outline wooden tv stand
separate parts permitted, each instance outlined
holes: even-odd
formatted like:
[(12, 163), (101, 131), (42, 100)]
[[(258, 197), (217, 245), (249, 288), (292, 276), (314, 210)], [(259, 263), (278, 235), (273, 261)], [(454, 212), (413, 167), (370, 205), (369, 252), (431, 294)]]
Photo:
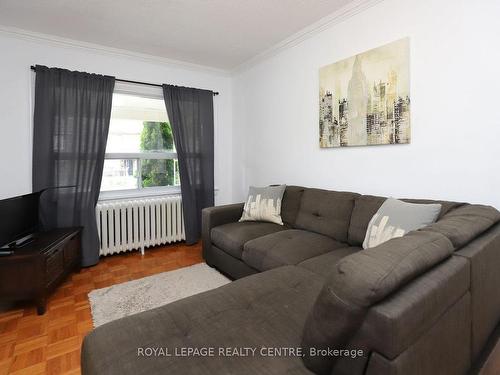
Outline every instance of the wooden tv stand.
[(37, 303), (37, 312), (40, 316), (45, 313), (47, 296), (73, 271), (81, 267), (81, 228), (65, 228), (44, 232), (36, 233), (33, 240), (25, 245), (14, 249), (14, 254), (0, 257), (0, 301), (33, 300)]

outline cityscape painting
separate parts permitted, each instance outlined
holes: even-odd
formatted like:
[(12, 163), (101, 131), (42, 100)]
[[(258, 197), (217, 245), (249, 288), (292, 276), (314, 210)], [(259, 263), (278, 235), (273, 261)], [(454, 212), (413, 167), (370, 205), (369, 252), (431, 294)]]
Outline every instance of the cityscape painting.
[(319, 72), (320, 80), (320, 96), (319, 121), (320, 135), (319, 140), (321, 148), (410, 143), (411, 138), (410, 117), (409, 39), (405, 38), (359, 54), (338, 62), (322, 67)]

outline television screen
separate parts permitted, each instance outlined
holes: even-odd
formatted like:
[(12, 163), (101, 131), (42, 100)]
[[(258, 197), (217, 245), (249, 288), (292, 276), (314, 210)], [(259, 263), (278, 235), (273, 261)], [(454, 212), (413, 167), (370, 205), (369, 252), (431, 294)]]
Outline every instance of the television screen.
[(38, 221), (39, 201), (40, 193), (34, 193), (2, 200), (0, 200), (0, 248), (11, 242), (29, 234), (36, 232), (38, 228)]

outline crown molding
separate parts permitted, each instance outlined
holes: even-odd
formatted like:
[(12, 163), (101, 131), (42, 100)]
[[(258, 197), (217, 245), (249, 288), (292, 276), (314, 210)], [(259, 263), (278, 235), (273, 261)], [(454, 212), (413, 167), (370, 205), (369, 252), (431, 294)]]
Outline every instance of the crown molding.
[(276, 55), (283, 51), (293, 47), (331, 27), (362, 12), (367, 9), (372, 7), (384, 1), (385, 0), (356, 0), (347, 4), (336, 12), (332, 13), (316, 22), (308, 26), (264, 51), (234, 68), (230, 72), (234, 75), (245, 71), (256, 65), (264, 60)]
[(230, 76), (230, 71), (183, 61), (152, 55), (91, 43), (56, 36), (17, 28), (8, 26), (0, 25), (0, 34), (16, 38), (31, 41), (42, 41), (59, 47), (70, 48), (77, 48), (102, 54), (124, 57), (151, 63), (166, 65), (173, 67), (185, 69), (193, 71), (209, 73), (224, 76)]
[(235, 75), (249, 69), (262, 61), (278, 54), (285, 50), (291, 48), (329, 28), (385, 0), (354, 0), (337, 11), (302, 29), (294, 34), (232, 69), (221, 69), (203, 65), (147, 54), (66, 38), (56, 36), (17, 28), (13, 27), (0, 25), (0, 33), (12, 37), (32, 41), (42, 41), (56, 46), (68, 48), (77, 48), (103, 54), (130, 58), (142, 61), (170, 66), (199, 72), (203, 72), (228, 77)]

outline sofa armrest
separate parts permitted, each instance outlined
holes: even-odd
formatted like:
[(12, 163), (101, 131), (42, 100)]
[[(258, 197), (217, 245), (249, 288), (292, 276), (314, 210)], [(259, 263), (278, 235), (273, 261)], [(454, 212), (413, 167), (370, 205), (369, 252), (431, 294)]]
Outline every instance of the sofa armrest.
[(455, 256), (464, 258), (469, 261), (471, 273), (471, 287), (473, 342), (473, 357), (479, 355), (490, 335), (500, 320), (500, 298), (498, 298), (498, 288), (500, 284), (500, 224), (496, 224), (486, 232), (479, 236), (464, 247), (454, 253)]
[(370, 308), (383, 300), (449, 257), (453, 251), (452, 243), (444, 236), (438, 233), (413, 231), (403, 237), (393, 239), (378, 246), (355, 253), (342, 259), (327, 279), (304, 325), (302, 345), (306, 355), (302, 358), (307, 368), (318, 374), (329, 374), (337, 358), (316, 356), (314, 350), (324, 350), (330, 348), (342, 349), (360, 327)]
[(469, 290), (470, 276), (468, 262), (458, 257), (451, 257), (446, 261), (433, 268), (403, 288), (370, 309), (364, 321), (359, 333), (364, 336), (364, 341), (369, 343), (370, 350), (374, 350), (390, 359), (395, 358), (405, 350), (430, 328), (445, 312)]
[[(366, 374), (367, 365), (374, 355), (380, 355), (388, 362), (393, 363), (409, 356), (408, 353), (415, 351), (427, 335), (431, 334), (437, 325), (442, 325), (446, 333), (440, 342), (444, 342), (454, 335), (447, 330), (443, 320), (453, 307), (468, 294), (470, 283), (470, 272), (468, 262), (463, 258), (452, 256), (415, 279), (408, 284), (369, 309), (362, 324), (355, 334), (351, 337), (345, 349), (350, 350), (363, 350), (363, 358), (341, 358), (337, 361), (332, 369), (331, 375)], [(470, 351), (469, 342), (464, 340), (456, 343), (461, 349), (456, 349), (456, 353), (466, 350)], [(435, 348), (432, 353), (442, 353), (450, 348)], [(453, 325), (452, 329), (455, 334), (457, 330)], [(469, 333), (469, 327), (464, 326), (465, 330)], [(430, 358), (422, 358), (422, 361), (428, 361)]]
[(210, 233), (212, 228), (225, 224), (236, 222), (239, 220), (243, 212), (244, 203), (237, 203), (228, 205), (216, 206), (202, 209), (202, 232), (203, 254), (205, 255), (206, 252), (211, 243)]

